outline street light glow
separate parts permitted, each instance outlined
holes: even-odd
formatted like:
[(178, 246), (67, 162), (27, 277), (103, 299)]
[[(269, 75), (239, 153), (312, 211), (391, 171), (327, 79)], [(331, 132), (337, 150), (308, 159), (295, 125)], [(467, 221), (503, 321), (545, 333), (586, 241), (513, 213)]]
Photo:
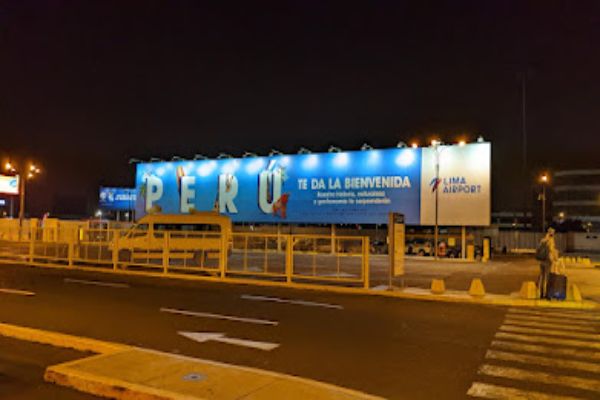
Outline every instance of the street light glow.
[(12, 166), (10, 162), (6, 162), (5, 167), (6, 170), (11, 170), (12, 168)]
[(540, 182), (547, 183), (548, 181), (548, 176), (545, 174), (543, 174), (540, 179), (542, 181)]
[(466, 141), (464, 140), (460, 140), (458, 143), (459, 147), (460, 145), (461, 147), (466, 145)]
[(415, 142), (414, 141), (411, 145), (411, 147), (415, 149), (418, 148), (418, 144)]

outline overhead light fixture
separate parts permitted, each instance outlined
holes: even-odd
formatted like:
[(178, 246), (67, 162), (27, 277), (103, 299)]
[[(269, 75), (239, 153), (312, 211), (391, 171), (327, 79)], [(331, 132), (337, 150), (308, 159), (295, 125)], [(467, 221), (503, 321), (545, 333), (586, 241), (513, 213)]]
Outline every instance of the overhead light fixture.
[(342, 150), (338, 147), (334, 146), (330, 146), (328, 150), (329, 153), (338, 152), (342, 152)]
[(398, 148), (406, 148), (407, 146), (405, 142), (401, 141), (399, 141), (396, 146)]
[(164, 160), (156, 157), (151, 157), (149, 161), (152, 162), (164, 162)]
[(245, 152), (242, 157), (244, 158), (253, 157), (258, 157), (258, 155), (254, 153), (250, 152)]
[(298, 154), (311, 154), (312, 152), (312, 151), (304, 147), (302, 147), (298, 150)]
[(193, 160), (205, 160), (209, 158), (201, 154), (195, 154), (193, 158)]
[(279, 155), (283, 155), (283, 153), (278, 150), (275, 149), (271, 149), (270, 153), (269, 151), (269, 156)]
[(184, 161), (184, 158), (183, 158), (179, 156), (173, 156), (171, 159), (171, 161)]
[(366, 143), (364, 143), (361, 147), (362, 152), (363, 151), (372, 150), (375, 149), (370, 145)]
[(217, 156), (217, 159), (234, 158), (230, 155), (231, 154), (221, 153)]
[(479, 143), (483, 143), (484, 142), (484, 138), (480, 135), (477, 139), (478, 144)]

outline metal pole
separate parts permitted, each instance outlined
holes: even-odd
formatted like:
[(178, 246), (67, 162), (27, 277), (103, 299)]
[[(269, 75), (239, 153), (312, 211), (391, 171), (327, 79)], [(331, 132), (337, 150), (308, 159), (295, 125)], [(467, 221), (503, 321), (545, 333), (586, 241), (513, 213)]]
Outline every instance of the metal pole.
[(439, 193), (439, 154), (438, 147), (436, 146), (434, 147), (435, 155), (435, 175), (436, 179), (435, 184), (435, 220), (434, 241), (434, 258), (437, 259), (438, 257), (438, 215)]
[(546, 230), (546, 186), (547, 185), (543, 184), (542, 204), (542, 232), (543, 234)]
[(529, 200), (528, 193), (530, 193), (529, 179), (529, 175), (527, 171), (527, 117), (526, 113), (527, 109), (526, 96), (527, 70), (525, 70), (522, 75), (522, 83), (521, 81), (522, 89), (522, 122), (522, 165), (523, 181), (524, 185), (523, 189), (524, 197), (523, 199), (524, 203), (523, 215), (526, 216), (528, 205)]
[(18, 237), (20, 242), (22, 237), (23, 223), (24, 216), (25, 200), (25, 178), (21, 176), (19, 177), (20, 187), (21, 185), (20, 193), (20, 197), (19, 218), (19, 233)]

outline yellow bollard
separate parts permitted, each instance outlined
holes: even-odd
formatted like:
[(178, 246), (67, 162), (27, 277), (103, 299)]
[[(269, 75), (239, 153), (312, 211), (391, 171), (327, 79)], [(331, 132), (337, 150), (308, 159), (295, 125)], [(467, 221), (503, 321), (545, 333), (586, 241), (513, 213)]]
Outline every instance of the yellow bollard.
[(470, 244), (471, 245), (467, 245), (467, 260), (472, 261), (474, 260), (475, 256), (475, 249), (474, 245)]
[(445, 284), (443, 279), (433, 279), (431, 285), (431, 292), (434, 294), (443, 294), (445, 291)]
[(535, 282), (531, 281), (525, 281), (522, 285), (520, 291), (520, 297), (524, 299), (536, 299), (537, 297), (537, 287)]
[(490, 239), (488, 238), (484, 238), (483, 241), (483, 249), (482, 262), (486, 262), (489, 261), (490, 257), (490, 247), (491, 249)]
[(471, 283), (470, 287), (469, 292), (470, 295), (476, 297), (481, 297), (485, 296), (485, 289), (483, 284), (480, 278), (474, 278)]
[(582, 302), (582, 296), (580, 291), (576, 284), (570, 284), (568, 285), (567, 294), (567, 300), (570, 301), (578, 302)]

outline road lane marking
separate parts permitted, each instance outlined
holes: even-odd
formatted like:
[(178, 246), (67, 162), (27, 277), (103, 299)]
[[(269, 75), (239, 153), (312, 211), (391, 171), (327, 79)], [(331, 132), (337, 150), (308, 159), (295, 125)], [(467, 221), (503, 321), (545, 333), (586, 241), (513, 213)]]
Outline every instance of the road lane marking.
[(266, 342), (235, 338), (227, 338), (224, 333), (208, 332), (192, 332), (180, 331), (178, 334), (200, 343), (211, 341), (215, 341), (228, 344), (239, 346), (252, 348), (266, 351), (270, 351), (280, 346), (276, 343)]
[(507, 314), (505, 318), (509, 319), (535, 322), (546, 323), (557, 323), (557, 321), (562, 324), (567, 324), (570, 326), (591, 326), (600, 327), (600, 321), (580, 320), (571, 320), (563, 318), (551, 317), (546, 317), (525, 315), (513, 314)]
[(87, 285), (101, 286), (105, 287), (122, 288), (127, 288), (131, 287), (127, 284), (123, 283), (117, 283), (98, 281), (81, 280), (79, 279), (65, 278), (64, 281), (66, 283), (75, 283)]
[(570, 331), (577, 331), (582, 332), (595, 333), (596, 329), (592, 326), (574, 326), (569, 323), (564, 323), (564, 321), (556, 321), (553, 323), (549, 323), (533, 321), (529, 321), (522, 319), (515, 319), (508, 317), (504, 320), (504, 324), (527, 327), (539, 328), (562, 329)]
[(581, 398), (566, 396), (561, 396), (553, 394), (549, 394), (533, 391), (522, 390), (514, 388), (494, 385), (477, 382), (474, 382), (466, 394), (473, 397), (475, 397), (498, 400), (504, 400), (508, 399), (513, 400), (581, 400)]
[(252, 295), (242, 295), (241, 298), (247, 300), (271, 302), (283, 303), (300, 305), (317, 307), (321, 307), (333, 309), (343, 309), (343, 306), (335, 304), (331, 304), (309, 301), (301, 300), (285, 299), (281, 298), (264, 296)]
[(248, 323), (256, 324), (278, 326), (278, 321), (240, 317), (235, 316), (218, 314), (201, 312), (197, 312), (191, 311), (166, 308), (162, 307), (159, 311), (169, 313), (196, 317), (218, 319), (225, 320)]
[(500, 340), (493, 340), (491, 346), (492, 347), (507, 350), (522, 352), (536, 353), (561, 356), (583, 358), (600, 361), (600, 352), (566, 348), (561, 348), (530, 344), (526, 344), (513, 342), (508, 342)]
[(549, 385), (556, 385), (595, 392), (600, 392), (600, 380), (583, 378), (572, 376), (552, 374), (544, 372), (532, 371), (517, 368), (496, 366), (494, 365), (484, 364), (479, 369), (479, 374), (521, 381), (541, 383)]
[(498, 329), (501, 331), (513, 332), (518, 333), (523, 333), (535, 335), (552, 336), (567, 336), (571, 338), (578, 339), (595, 340), (600, 341), (600, 334), (596, 334), (573, 332), (567, 329), (563, 330), (557, 330), (533, 328), (528, 328), (504, 324)]
[(547, 367), (554, 367), (596, 373), (600, 373), (600, 364), (592, 363), (583, 361), (567, 360), (562, 359), (560, 360), (548, 357), (514, 353), (492, 350), (488, 350), (486, 353), (486, 359), (509, 361), (523, 364), (536, 365)]
[(514, 309), (510, 309), (508, 314), (513, 314), (528, 315), (544, 317), (552, 317), (562, 319), (575, 319), (579, 320), (600, 321), (600, 317), (596, 315), (580, 312), (570, 312), (560, 311), (556, 312), (552, 311), (544, 312), (546, 311), (528, 310)]
[(496, 338), (501, 339), (508, 339), (521, 341), (526, 342), (535, 343), (539, 343), (555, 345), (568, 346), (585, 348), (600, 349), (600, 343), (596, 342), (592, 342), (570, 339), (555, 338), (551, 337), (537, 336), (533, 336), (503, 332), (497, 332), (495, 335)]
[(11, 294), (26, 296), (33, 296), (36, 294), (33, 292), (23, 290), (6, 288), (0, 288), (0, 293)]

